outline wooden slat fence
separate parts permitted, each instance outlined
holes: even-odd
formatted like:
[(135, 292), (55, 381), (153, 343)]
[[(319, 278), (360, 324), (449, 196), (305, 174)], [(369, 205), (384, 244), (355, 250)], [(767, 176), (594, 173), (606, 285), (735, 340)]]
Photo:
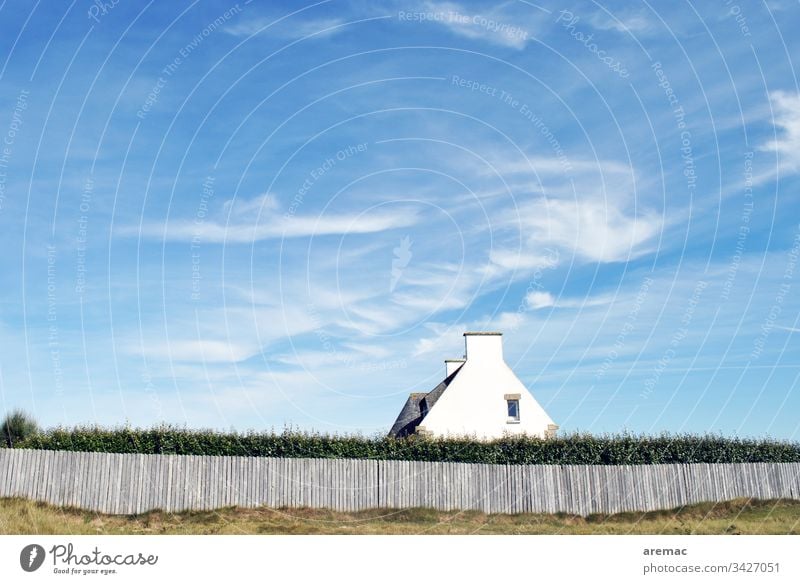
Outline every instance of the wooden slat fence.
[(231, 506), (305, 507), (352, 511), (375, 508), (427, 507), (442, 510), (478, 510), (489, 513), (568, 513), (581, 515), (668, 509), (688, 504), (737, 498), (800, 499), (800, 463), (680, 464), (616, 466), (594, 465), (498, 465), (437, 462), (123, 454), (10, 449), (0, 449), (0, 497), (17, 497), (111, 514), (136, 514), (155, 509), (167, 511), (206, 510)]

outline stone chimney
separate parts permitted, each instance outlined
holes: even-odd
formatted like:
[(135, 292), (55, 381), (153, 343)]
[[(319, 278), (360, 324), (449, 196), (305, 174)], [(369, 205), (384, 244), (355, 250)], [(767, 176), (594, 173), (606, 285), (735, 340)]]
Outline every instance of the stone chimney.
[(471, 362), (475, 361), (484, 362), (503, 362), (502, 345), (502, 333), (498, 332), (464, 332), (466, 351), (466, 359)]
[(446, 359), (445, 361), (446, 373), (445, 377), (449, 377), (451, 375), (461, 367), (466, 360), (462, 358), (460, 359)]

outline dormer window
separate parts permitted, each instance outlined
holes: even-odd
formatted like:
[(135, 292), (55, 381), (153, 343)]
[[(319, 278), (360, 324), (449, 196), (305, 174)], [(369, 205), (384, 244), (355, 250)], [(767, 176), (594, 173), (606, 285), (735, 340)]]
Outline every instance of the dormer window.
[(519, 406), (520, 394), (505, 394), (505, 398), (507, 405), (507, 423), (520, 423), (520, 411)]
[(428, 405), (426, 399), (423, 398), (420, 402), (419, 406), (420, 408), (420, 413), (423, 417), (427, 415), (428, 411)]

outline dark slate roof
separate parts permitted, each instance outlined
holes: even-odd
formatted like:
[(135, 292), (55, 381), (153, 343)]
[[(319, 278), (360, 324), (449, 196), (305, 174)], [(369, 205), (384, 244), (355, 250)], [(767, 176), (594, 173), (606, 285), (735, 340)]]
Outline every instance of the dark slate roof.
[(407, 436), (413, 434), (424, 418), (421, 409), (423, 399), (428, 411), (432, 408), (461, 369), (460, 368), (436, 386), (434, 389), (427, 393), (411, 393), (390, 431), (389, 436), (398, 438)]

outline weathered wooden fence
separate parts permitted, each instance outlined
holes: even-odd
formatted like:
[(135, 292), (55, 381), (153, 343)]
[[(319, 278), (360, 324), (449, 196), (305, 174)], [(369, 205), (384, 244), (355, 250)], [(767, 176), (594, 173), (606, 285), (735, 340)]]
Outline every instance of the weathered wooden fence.
[(212, 509), (229, 506), (310, 507), (350, 511), (373, 508), (429, 507), (441, 510), (474, 509), (489, 513), (560, 512), (583, 514), (666, 509), (699, 502), (728, 500), (741, 497), (800, 499), (800, 463), (773, 463), (609, 466), (599, 465), (508, 465), (364, 460), (120, 454), (0, 449), (0, 497), (18, 497), (112, 514), (134, 514), (156, 509), (171, 511)]

